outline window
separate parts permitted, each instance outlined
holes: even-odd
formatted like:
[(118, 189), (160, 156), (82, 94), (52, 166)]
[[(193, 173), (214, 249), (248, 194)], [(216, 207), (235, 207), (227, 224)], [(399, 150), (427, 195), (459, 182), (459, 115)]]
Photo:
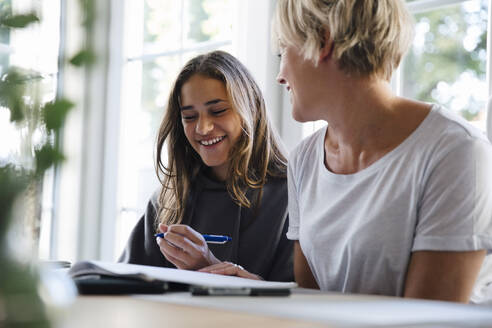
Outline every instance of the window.
[(429, 102), (438, 103), (459, 114), (484, 131), (486, 127), (486, 104), (488, 96), (488, 90), (486, 78), (487, 48), (488, 0), (472, 0), (470, 1), (440, 1), (433, 5), (424, 6), (427, 1), (412, 1), (410, 8), (415, 15), (415, 36), (412, 48), (404, 60), (401, 72), (401, 80), (400, 92), (403, 96)]
[(124, 37), (125, 57), (123, 71), (123, 82), (119, 164), (118, 195), (118, 216), (116, 224), (115, 256), (119, 256), (133, 227), (144, 212), (147, 201), (159, 185), (154, 168), (154, 159), (156, 135), (164, 111), (171, 86), (178, 72), (187, 60), (198, 54), (216, 49), (225, 50), (234, 54), (232, 46), (233, 32), (232, 28), (234, 0), (127, 0)]
[[(58, 47), (58, 20), (59, 10), (56, 5), (47, 8), (50, 1), (14, 0), (5, 0), (0, 3), (0, 13), (22, 14), (34, 11), (40, 16), (41, 22), (33, 24), (26, 28), (20, 29), (10, 29), (0, 27), (0, 75), (5, 73), (9, 67), (16, 67), (26, 70), (32, 70), (43, 77), (40, 87), (41, 101), (48, 101), (53, 100), (56, 92), (56, 82)], [(19, 152), (20, 144), (19, 135), (9, 121), (9, 112), (1, 109), (0, 114), (0, 139), (11, 141), (0, 143), (0, 161), (10, 158), (16, 161), (21, 160)]]
[[(459, 114), (482, 130), (486, 131), (486, 105), (488, 97), (487, 74), (486, 70), (488, 58), (487, 51), (488, 0), (407, 0), (409, 9), (414, 14), (415, 24), (415, 37), (411, 48), (399, 69), (395, 74), (397, 88), (396, 92), (402, 96), (428, 102), (438, 103)], [(326, 124), (316, 122), (303, 124), (303, 137), (307, 136)]]
[[(55, 98), (58, 85), (57, 77), (58, 69), (59, 25), (60, 6), (59, 2), (50, 0), (2, 0), (0, 4), (0, 12), (4, 14), (9, 13), (14, 15), (35, 12), (39, 18), (41, 22), (32, 24), (25, 28), (19, 29), (0, 28), (0, 75), (4, 74), (9, 67), (15, 67), (34, 72), (43, 78), (37, 83), (30, 84), (33, 89), (32, 94), (37, 94), (40, 102), (48, 102)], [(29, 230), (34, 246), (39, 238), (39, 254), (41, 258), (49, 257), (52, 203), (51, 192), (53, 184), (53, 169), (46, 174), (43, 184), (42, 199), (33, 200), (41, 203), (41, 219), (38, 213), (34, 212), (25, 214), (34, 219)], [(25, 163), (26, 159), (31, 157), (30, 150), (26, 156), (26, 148), (21, 147), (25, 141), (22, 136), (28, 133), (39, 133), (39, 131), (31, 131), (26, 127), (22, 127), (22, 133), (10, 123), (10, 116), (9, 111), (0, 108), (0, 140), (9, 142), (0, 142), (0, 163), (4, 162)], [(39, 218), (42, 222), (36, 222)]]

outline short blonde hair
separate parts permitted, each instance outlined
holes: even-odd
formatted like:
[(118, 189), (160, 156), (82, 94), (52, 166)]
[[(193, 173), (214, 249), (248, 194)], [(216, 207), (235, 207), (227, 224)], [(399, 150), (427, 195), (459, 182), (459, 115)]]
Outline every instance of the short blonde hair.
[(338, 61), (340, 69), (350, 74), (358, 74), (364, 76), (376, 74), (389, 80), (393, 71), (397, 68), (402, 58), (410, 46), (413, 38), (413, 20), (402, 0), (278, 0), (277, 7), (272, 27), (272, 36), (273, 44), (279, 46), (293, 46), (298, 48), (306, 60), (312, 60), (317, 66), (321, 48), (326, 43), (325, 34), (327, 30), (331, 40), (334, 44), (334, 56)]

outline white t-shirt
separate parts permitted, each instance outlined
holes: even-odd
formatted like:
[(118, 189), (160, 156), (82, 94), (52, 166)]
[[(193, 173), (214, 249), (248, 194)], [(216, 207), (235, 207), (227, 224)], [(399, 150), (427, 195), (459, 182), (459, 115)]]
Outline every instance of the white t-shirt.
[[(301, 142), (290, 155), (288, 174), (289, 204), (289, 229), (287, 235), (289, 239), (298, 240), (318, 284), (322, 290), (402, 296), (411, 252), (422, 250), (463, 251), (486, 249), (488, 254), (484, 266), (490, 265), (492, 248), (492, 147), (483, 133), (459, 117), (438, 106), (434, 105), (426, 118), (415, 131), (396, 148), (368, 167), (354, 174), (342, 175), (333, 173), (324, 166), (324, 140), (326, 128), (321, 129)], [(491, 274), (482, 270), (477, 293), (490, 281)]]

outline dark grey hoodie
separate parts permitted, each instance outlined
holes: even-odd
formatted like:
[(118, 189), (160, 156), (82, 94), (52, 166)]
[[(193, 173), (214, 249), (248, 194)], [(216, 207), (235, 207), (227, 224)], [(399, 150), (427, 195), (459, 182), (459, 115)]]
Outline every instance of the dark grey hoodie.
[[(228, 235), (232, 237), (232, 241), (225, 244), (208, 244), (209, 248), (220, 261), (229, 261), (240, 265), (250, 272), (259, 275), (266, 280), (283, 281), (293, 281), (293, 242), (286, 238), (286, 233), (288, 226), (287, 203), (287, 185), (286, 178), (270, 178), (263, 188), (263, 193), (260, 205), (257, 209), (249, 209), (238, 206), (232, 199), (224, 183), (218, 182), (200, 174), (194, 183), (181, 224), (186, 224), (202, 234)], [(154, 236), (158, 224), (156, 216), (158, 191), (149, 200), (146, 211), (140, 219), (131, 234), (127, 245), (119, 261), (129, 263), (167, 267), (174, 267), (161, 253)], [(256, 191), (249, 191), (248, 196), (251, 202), (256, 199)]]

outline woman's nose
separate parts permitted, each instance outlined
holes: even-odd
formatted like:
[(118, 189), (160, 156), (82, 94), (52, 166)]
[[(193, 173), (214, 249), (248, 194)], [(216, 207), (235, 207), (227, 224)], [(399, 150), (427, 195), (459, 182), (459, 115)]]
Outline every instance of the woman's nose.
[(280, 84), (286, 84), (286, 80), (282, 77), (280, 71), (276, 78), (276, 81)]

